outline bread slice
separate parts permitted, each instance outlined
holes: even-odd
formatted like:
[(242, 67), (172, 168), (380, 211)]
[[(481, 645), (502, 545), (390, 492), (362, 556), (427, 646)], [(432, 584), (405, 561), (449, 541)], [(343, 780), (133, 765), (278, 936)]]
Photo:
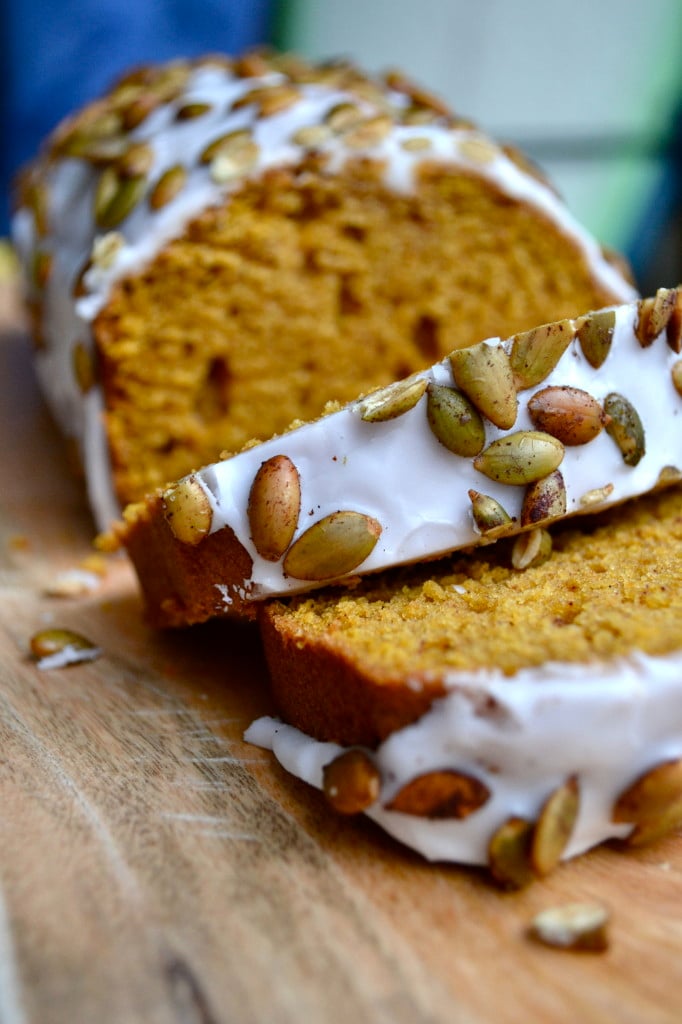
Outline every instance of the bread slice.
[(353, 585), (359, 575), (483, 544), (521, 532), (529, 533), (517, 549), (517, 562), (529, 562), (549, 541), (544, 527), (567, 516), (591, 512), (647, 491), (682, 467), (682, 434), (676, 427), (682, 408), (679, 379), (682, 311), (680, 291), (661, 289), (656, 297), (543, 326), (503, 340), (493, 338), (457, 352), (429, 369), (353, 402), (337, 411), (205, 468), (127, 510), (120, 536), (135, 563), (151, 622), (161, 626), (184, 625), (223, 615), (255, 616), (258, 601), (316, 588), (333, 580)]
[(59, 423), (81, 452), (93, 509), (103, 529), (127, 503), (249, 441), (283, 431), (293, 419), (315, 419), (329, 400), (348, 402), (361, 392), (428, 366), (453, 348), (633, 298), (636, 293), (620, 267), (571, 216), (550, 186), (521, 155), (492, 141), (438, 100), (398, 75), (375, 81), (347, 62), (317, 64), (261, 52), (231, 60), (214, 56), (137, 69), (57, 128), (19, 183), (13, 233), (25, 270), (39, 377)]
[(430, 859), (488, 865), (502, 885), (522, 885), (554, 868), (561, 861), (612, 837), (637, 845), (657, 839), (682, 823), (682, 499), (677, 485), (600, 514), (554, 525), (552, 558), (521, 571), (514, 569), (512, 540), (435, 563), (366, 577), (351, 593), (337, 589), (262, 605), (260, 614), (264, 644), (281, 720), (261, 719), (246, 732), (247, 740), (271, 748), (287, 770), (324, 790), (331, 805), (345, 814), (364, 810), (386, 830)]

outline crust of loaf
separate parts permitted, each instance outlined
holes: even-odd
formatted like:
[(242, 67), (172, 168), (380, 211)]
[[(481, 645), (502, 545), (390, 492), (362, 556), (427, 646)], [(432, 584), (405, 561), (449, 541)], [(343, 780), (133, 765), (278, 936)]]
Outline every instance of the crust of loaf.
[(252, 559), (228, 527), (204, 537), (200, 545), (191, 546), (177, 540), (166, 520), (162, 495), (158, 494), (127, 509), (125, 526), (117, 527), (118, 534), (124, 534), (128, 552), (136, 567), (145, 602), (147, 618), (151, 625), (160, 628), (185, 626), (204, 621), (221, 613), (223, 598), (217, 584), (222, 580), (233, 585), (232, 609), (243, 619), (254, 619), (256, 614), (253, 602), (240, 601), (238, 587), (251, 573)]

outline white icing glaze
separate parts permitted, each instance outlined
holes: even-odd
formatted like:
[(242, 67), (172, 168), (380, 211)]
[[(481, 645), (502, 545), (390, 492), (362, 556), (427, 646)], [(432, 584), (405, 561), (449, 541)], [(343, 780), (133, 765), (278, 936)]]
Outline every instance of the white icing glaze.
[[(548, 795), (573, 774), (579, 779), (580, 808), (576, 824), (563, 856), (568, 859), (610, 838), (627, 836), (632, 826), (612, 823), (611, 814), (616, 799), (640, 774), (661, 762), (682, 756), (682, 653), (664, 657), (632, 656), (626, 659), (593, 665), (550, 664), (505, 677), (498, 673), (452, 673), (447, 677), (448, 695), (435, 702), (421, 719), (389, 736), (372, 754), (384, 781), (380, 798), (366, 813), (386, 831), (430, 859), (485, 865), (491, 836), (510, 815), (536, 820)], [(447, 768), (470, 773), (490, 788), (491, 796), (482, 807), (463, 820), (432, 820), (383, 809), (403, 785), (425, 772)], [(314, 786), (322, 788), (322, 768), (344, 749), (336, 744), (320, 742), (272, 718), (260, 718), (245, 732), (245, 740), (271, 750), (285, 769)]]
[[(37, 371), (52, 410), (65, 432), (77, 440), (83, 456), (93, 510), (100, 526), (106, 527), (119, 512), (108, 470), (100, 400), (84, 402), (73, 373), (72, 350), (75, 343), (91, 344), (90, 325), (118, 278), (143, 268), (169, 240), (181, 235), (187, 223), (204, 209), (223, 200), (243, 179), (221, 184), (212, 179), (210, 169), (197, 161), (206, 144), (226, 132), (248, 127), (261, 150), (250, 176), (257, 176), (270, 167), (297, 163), (306, 151), (291, 140), (299, 127), (319, 123), (330, 108), (346, 100), (360, 105), (369, 115), (380, 109), (353, 94), (317, 84), (300, 85), (301, 99), (288, 109), (268, 117), (257, 117), (254, 105), (231, 111), (231, 104), (250, 90), (284, 81), (282, 74), (273, 71), (261, 77), (239, 78), (223, 68), (209, 65), (194, 69), (180, 98), (159, 107), (129, 135), (132, 140), (149, 142), (154, 151), (153, 180), (178, 162), (189, 170), (188, 183), (170, 204), (153, 213), (146, 202), (140, 203), (120, 226), (122, 243), (108, 267), (93, 267), (84, 278), (89, 293), (73, 301), (72, 286), (98, 239), (92, 212), (97, 174), (86, 162), (73, 159), (54, 159), (48, 170), (51, 233), (47, 239), (38, 239), (31, 212), (19, 209), (12, 226), (16, 246), (28, 271), (37, 248), (50, 248), (54, 262), (44, 295), (43, 324), (46, 346), (37, 354)], [(575, 221), (549, 187), (519, 169), (501, 150), (488, 146), (493, 155), (485, 161), (473, 158), (466, 144), (481, 137), (478, 132), (437, 124), (396, 126), (384, 140), (363, 150), (350, 149), (336, 136), (316, 147), (328, 155), (331, 168), (339, 168), (350, 158), (366, 154), (386, 163), (386, 183), (396, 191), (411, 190), (415, 169), (425, 158), (472, 170), (490, 180), (503, 191), (536, 207), (582, 250), (594, 276), (624, 302), (634, 298), (634, 290), (604, 258), (595, 240)], [(174, 116), (179, 105), (195, 101), (212, 103), (211, 113), (181, 122)], [(412, 136), (429, 139), (429, 148), (410, 152), (401, 145)], [(388, 92), (393, 106), (400, 108), (409, 102), (401, 93)]]
[[(257, 599), (309, 589), (313, 585), (286, 576), (281, 563), (261, 559), (251, 540), (247, 509), (250, 487), (261, 464), (275, 455), (286, 454), (298, 469), (301, 485), (301, 511), (297, 537), (315, 521), (343, 508), (373, 516), (384, 528), (373, 551), (356, 571), (367, 572), (481, 543), (472, 518), (468, 489), (479, 490), (496, 498), (511, 516), (519, 518), (525, 487), (495, 483), (474, 468), (472, 460), (453, 454), (437, 440), (428, 425), (425, 395), (412, 410), (393, 420), (381, 423), (363, 422), (357, 401), (337, 412), (215, 464), (196, 474), (212, 505), (212, 533), (228, 525), (254, 560), (250, 579), (238, 582), (239, 593)], [(577, 339), (571, 342), (552, 373), (535, 387), (519, 392), (519, 414), (512, 430), (502, 431), (486, 421), (487, 443), (503, 435), (534, 428), (527, 411), (527, 401), (544, 387), (566, 385), (584, 390), (601, 402), (613, 391), (631, 400), (644, 425), (647, 453), (635, 467), (626, 465), (614, 440), (604, 430), (589, 444), (566, 448), (560, 469), (566, 486), (567, 515), (587, 510), (580, 503), (585, 493), (613, 484), (613, 489), (600, 508), (651, 490), (665, 465), (682, 467), (682, 402), (671, 381), (671, 366), (679, 357), (669, 347), (663, 334), (648, 348), (642, 348), (635, 335), (637, 304), (616, 307), (616, 325), (609, 355), (598, 371), (589, 366)], [(419, 375), (445, 385), (454, 385), (447, 359)], [(216, 580), (228, 597), (230, 581)]]

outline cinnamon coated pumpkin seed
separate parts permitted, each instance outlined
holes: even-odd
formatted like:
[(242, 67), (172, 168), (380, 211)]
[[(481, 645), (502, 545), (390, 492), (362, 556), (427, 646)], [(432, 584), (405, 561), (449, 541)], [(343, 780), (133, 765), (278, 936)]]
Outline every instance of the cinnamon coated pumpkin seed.
[(517, 399), (510, 359), (503, 347), (482, 342), (476, 345), (453, 352), (448, 356), (456, 385), (473, 403), (480, 412), (501, 429), (509, 429), (515, 424), (517, 413)]
[(541, 877), (550, 873), (558, 864), (574, 829), (580, 805), (580, 796), (577, 778), (572, 776), (556, 789), (545, 802), (535, 826), (530, 853), (531, 863), (536, 874)]
[(623, 396), (617, 393), (609, 393), (604, 402), (604, 410), (610, 421), (606, 425), (606, 431), (614, 440), (621, 452), (625, 463), (630, 466), (636, 466), (645, 454), (645, 434), (642, 422), (634, 406)]
[(151, 190), (149, 197), (150, 207), (154, 210), (160, 209), (174, 199), (180, 192), (186, 183), (188, 176), (187, 169), (180, 164), (176, 164), (165, 171), (159, 178)]
[(635, 333), (642, 347), (648, 347), (668, 325), (676, 304), (676, 290), (660, 288), (654, 297), (640, 299), (637, 305), (637, 319), (635, 327)]
[(682, 350), (682, 286), (678, 286), (674, 291), (675, 295), (673, 306), (666, 330), (667, 343), (673, 351), (679, 354)]
[(490, 796), (490, 790), (483, 782), (471, 774), (451, 769), (444, 769), (425, 773), (406, 783), (385, 807), (389, 810), (430, 819), (464, 819), (485, 804)]
[(192, 475), (183, 479), (165, 491), (163, 495), (164, 515), (174, 536), (183, 543), (192, 546), (199, 544), (209, 532), (212, 520), (212, 509), (206, 493), (196, 477)]
[(540, 326), (514, 336), (512, 340), (510, 359), (515, 385), (520, 390), (535, 386), (543, 381), (556, 366), (569, 344), (575, 336), (575, 326), (571, 320), (565, 319), (560, 321)]
[(590, 442), (598, 435), (606, 423), (607, 417), (599, 402), (584, 390), (568, 386), (551, 386), (536, 392), (529, 401), (527, 408), (533, 424), (540, 430), (548, 433), (557, 438), (566, 446), (579, 446)]
[(382, 531), (381, 525), (373, 518), (360, 512), (349, 510), (341, 510), (327, 516), (313, 524), (290, 547), (284, 559), (283, 566), (285, 574), (296, 579), (312, 581), (323, 581), (342, 576), (353, 571), (371, 554)]
[(427, 389), (427, 379), (422, 377), (411, 377), (389, 385), (371, 393), (360, 401), (359, 408), (362, 420), (368, 422), (383, 422), (399, 417), (413, 408), (419, 401)]
[(514, 816), (506, 820), (496, 831), (491, 838), (488, 848), (488, 859), (489, 869), (494, 880), (504, 888), (519, 889), (529, 885), (535, 878), (530, 859), (531, 846), (534, 824), (526, 819)]
[(521, 514), (521, 525), (526, 526), (561, 517), (565, 515), (567, 506), (565, 481), (559, 469), (553, 472), (529, 485), (525, 491)]
[(578, 340), (582, 351), (589, 364), (595, 369), (600, 367), (606, 359), (610, 350), (614, 334), (616, 319), (616, 314), (614, 310), (601, 310), (576, 320)]
[(561, 442), (547, 433), (535, 431), (519, 431), (494, 440), (480, 455), (474, 459), (474, 467), (480, 472), (499, 483), (514, 485), (526, 485), (548, 475), (558, 468), (564, 456), (564, 448)]
[(269, 561), (277, 561), (289, 547), (297, 527), (300, 509), (300, 479), (296, 467), (288, 456), (282, 454), (274, 456), (262, 463), (251, 486), (248, 503), (248, 515), (252, 542), (261, 557)]
[(431, 382), (427, 388), (427, 419), (432, 432), (441, 444), (455, 454), (465, 457), (473, 457), (481, 452), (485, 443), (485, 428), (481, 415), (472, 403), (460, 392), (453, 388)]
[(492, 531), (498, 531), (502, 528), (512, 525), (513, 520), (500, 503), (491, 496), (484, 494), (471, 488), (468, 492), (472, 507), (472, 514), (475, 525), (481, 534), (488, 534)]
[(658, 764), (641, 775), (619, 796), (613, 808), (612, 821), (619, 823), (633, 823), (636, 827), (626, 841), (631, 845), (641, 845), (659, 838), (682, 823), (682, 759), (673, 759)]
[(375, 803), (379, 796), (381, 785), (381, 776), (379, 770), (369, 754), (360, 749), (355, 748), (343, 752), (323, 768), (323, 792), (328, 802), (336, 812), (346, 815), (354, 815), (362, 812)]

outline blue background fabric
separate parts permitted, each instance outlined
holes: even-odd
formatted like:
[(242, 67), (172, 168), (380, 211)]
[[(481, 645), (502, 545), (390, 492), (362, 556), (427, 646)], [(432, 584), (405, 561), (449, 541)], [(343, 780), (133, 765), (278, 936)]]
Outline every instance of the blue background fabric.
[(34, 155), (43, 139), (62, 117), (104, 91), (119, 74), (138, 64), (211, 52), (235, 53), (268, 40), (271, 0), (2, 0), (1, 66), (2, 94), (2, 142), (0, 171), (3, 206), (0, 234), (7, 233), (11, 181), (19, 166)]

